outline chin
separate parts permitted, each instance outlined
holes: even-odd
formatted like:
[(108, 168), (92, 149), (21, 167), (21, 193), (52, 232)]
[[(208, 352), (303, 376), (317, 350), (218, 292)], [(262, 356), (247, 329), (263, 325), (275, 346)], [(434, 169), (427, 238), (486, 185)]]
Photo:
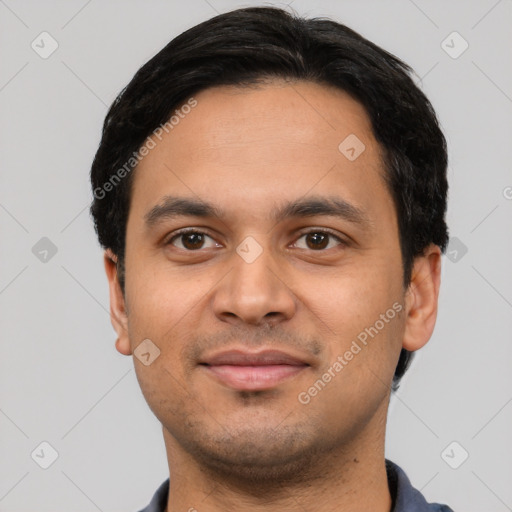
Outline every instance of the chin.
[(224, 482), (230, 482), (238, 487), (257, 490), (257, 486), (265, 487), (266, 491), (273, 486), (278, 489), (283, 484), (311, 482), (314, 477), (315, 469), (321, 466), (331, 448), (330, 444), (325, 442), (329, 437), (312, 428), (312, 425), (296, 425), (273, 429), (268, 428), (235, 430), (231, 436), (224, 431), (220, 437), (210, 437), (203, 434), (200, 438), (188, 439), (185, 447), (196, 460), (204, 472), (215, 478), (219, 478)]

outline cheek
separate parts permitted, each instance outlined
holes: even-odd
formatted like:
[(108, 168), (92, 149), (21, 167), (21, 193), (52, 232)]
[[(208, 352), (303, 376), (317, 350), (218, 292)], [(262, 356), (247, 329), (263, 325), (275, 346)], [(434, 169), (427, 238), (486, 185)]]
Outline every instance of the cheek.
[(174, 423), (184, 423), (187, 419), (187, 413), (190, 409), (190, 396), (187, 392), (187, 381), (175, 368), (170, 366), (168, 358), (164, 359), (161, 355), (149, 366), (145, 366), (137, 362), (135, 365), (137, 379), (142, 393), (149, 407), (162, 424), (167, 425), (171, 425)]
[(355, 425), (364, 425), (368, 420), (368, 416), (376, 411), (388, 393), (400, 352), (403, 333), (403, 297), (401, 293), (401, 280), (398, 285), (389, 275), (389, 268), (384, 272), (369, 269), (359, 273), (352, 268), (350, 274), (329, 280), (322, 293), (310, 296), (312, 305), (316, 300), (315, 312), (320, 322), (315, 320), (318, 326), (325, 325), (329, 327), (324, 339), (328, 355), (324, 366), (317, 377), (328, 379), (329, 383), (319, 395), (317, 406), (328, 413), (333, 426), (346, 422), (347, 410), (351, 411)]
[(333, 328), (353, 325), (364, 328), (369, 321), (373, 322), (378, 319), (380, 314), (385, 312), (396, 300), (400, 300), (402, 295), (401, 278), (401, 268), (393, 263), (369, 259), (341, 267), (331, 274), (317, 277), (304, 276), (302, 294), (311, 306), (322, 313), (333, 324)]
[(306, 308), (315, 314), (311, 317), (324, 337), (328, 354), (327, 361), (331, 365), (339, 356), (343, 357), (348, 352), (350, 372), (354, 376), (360, 373), (361, 380), (366, 381), (374, 378), (368, 373), (375, 372), (384, 382), (393, 373), (400, 350), (404, 323), (402, 311), (404, 307), (401, 283), (401, 270), (399, 266), (391, 271), (390, 266), (381, 264), (352, 265), (346, 269), (340, 268), (336, 276), (325, 279), (308, 278), (308, 285), (302, 289), (301, 297)]
[(131, 346), (134, 351), (143, 340), (149, 339), (160, 351), (158, 356), (147, 367), (134, 353), (134, 364), (137, 378), (142, 392), (150, 408), (160, 421), (167, 422), (171, 416), (183, 421), (183, 411), (187, 410), (187, 379), (186, 370), (182, 365), (180, 352), (186, 342), (194, 307), (205, 292), (190, 286), (189, 282), (177, 278), (176, 273), (159, 272), (156, 264), (150, 265), (128, 267), (126, 286), (126, 295), (129, 308), (128, 327)]
[(204, 280), (190, 274), (190, 270), (183, 267), (174, 267), (162, 257), (161, 253), (146, 254), (133, 248), (127, 250), (126, 273), (126, 295), (129, 309), (131, 325), (134, 331), (147, 337), (151, 335), (159, 337), (165, 334), (182, 318), (189, 313), (205, 294), (208, 289), (208, 283)]

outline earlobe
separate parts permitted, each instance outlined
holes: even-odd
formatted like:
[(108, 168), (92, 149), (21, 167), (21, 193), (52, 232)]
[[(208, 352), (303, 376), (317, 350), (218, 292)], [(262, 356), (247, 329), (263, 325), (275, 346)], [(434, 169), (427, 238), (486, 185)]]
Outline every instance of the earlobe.
[(115, 343), (115, 346), (118, 351), (122, 354), (127, 356), (132, 355), (131, 347), (130, 346), (128, 337), (127, 336), (125, 337), (118, 337)]
[(406, 294), (406, 314), (404, 335), (402, 345), (405, 350), (415, 351), (423, 347), (429, 340), (433, 332), (436, 320), (441, 273), (441, 251), (437, 245), (432, 244), (425, 249), (424, 254), (415, 258), (410, 285)]
[(132, 355), (128, 333), (128, 324), (125, 300), (118, 280), (117, 271), (117, 256), (108, 248), (104, 254), (104, 265), (109, 285), (110, 305), (110, 315), (112, 325), (118, 336), (115, 345), (117, 350), (124, 355)]

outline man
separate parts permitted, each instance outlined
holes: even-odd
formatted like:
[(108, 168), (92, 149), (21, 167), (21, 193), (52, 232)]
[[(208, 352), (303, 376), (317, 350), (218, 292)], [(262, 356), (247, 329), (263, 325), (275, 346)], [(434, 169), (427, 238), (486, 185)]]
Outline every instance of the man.
[(407, 65), (344, 26), (328, 20), (306, 20), (273, 8), (249, 8), (222, 14), (179, 35), (138, 71), (109, 110), (91, 173), (95, 199), (91, 208), (100, 242), (105, 249), (105, 267), (110, 286), (111, 318), (117, 334), (116, 350), (134, 357), (137, 378), (149, 406), (162, 425), (170, 473), (144, 512), (215, 511), (450, 511), (446, 505), (428, 504), (399, 467), (384, 457), (385, 425), (391, 389), (396, 389), (413, 353), (428, 342), (436, 321), (441, 259), (448, 237), (445, 221), (447, 148), (430, 102), (412, 82)]

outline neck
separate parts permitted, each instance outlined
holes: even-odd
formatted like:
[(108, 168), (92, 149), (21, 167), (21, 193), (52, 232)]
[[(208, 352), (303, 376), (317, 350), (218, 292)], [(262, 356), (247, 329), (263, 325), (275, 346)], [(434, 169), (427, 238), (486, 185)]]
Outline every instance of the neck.
[(271, 509), (282, 512), (300, 512), (306, 510), (314, 510), (320, 512), (361, 512), (369, 510), (376, 512), (390, 512), (392, 505), (385, 466), (384, 449), (385, 428), (373, 433), (364, 432), (351, 442), (349, 447), (341, 445), (318, 457), (313, 454), (304, 465), (305, 469), (295, 476), (250, 479), (234, 474), (217, 471), (198, 461), (183, 449), (164, 427), (164, 436), (169, 464), (170, 480), (169, 497), (166, 512), (190, 511), (207, 512), (224, 512), (228, 510), (237, 510), (241, 512), (258, 512)]

